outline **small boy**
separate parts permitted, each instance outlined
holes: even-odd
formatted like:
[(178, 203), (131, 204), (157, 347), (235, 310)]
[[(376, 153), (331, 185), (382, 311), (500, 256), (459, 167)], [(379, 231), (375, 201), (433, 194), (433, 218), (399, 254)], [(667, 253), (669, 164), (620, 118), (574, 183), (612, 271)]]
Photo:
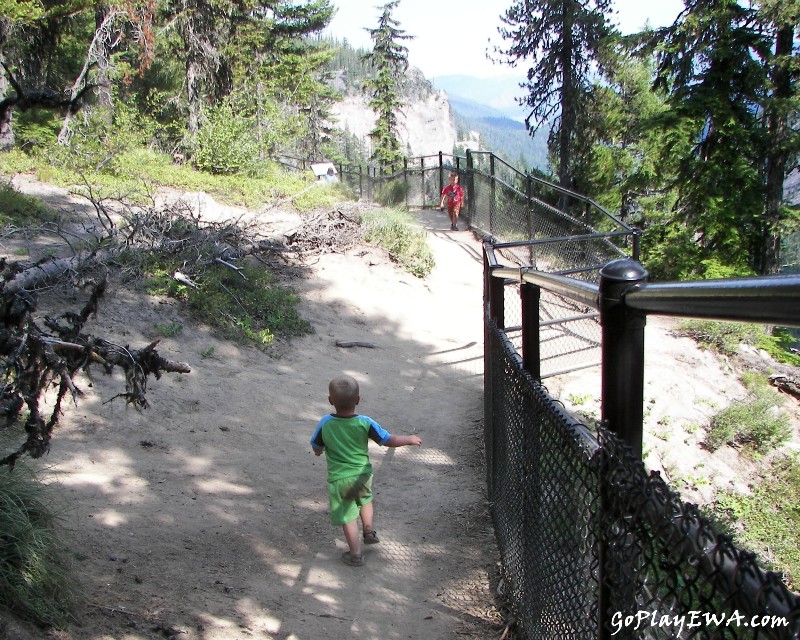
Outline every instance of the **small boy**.
[(391, 435), (372, 419), (366, 416), (356, 414), (355, 409), (360, 401), (358, 382), (350, 376), (342, 375), (329, 382), (329, 401), (336, 411), (325, 416), (319, 422), (310, 443), (316, 456), (326, 454), (331, 523), (342, 527), (349, 550), (342, 555), (341, 560), (349, 566), (360, 566), (364, 564), (358, 534), (358, 519), (361, 518), (364, 544), (375, 544), (380, 542), (373, 526), (372, 469), (368, 453), (368, 443), (370, 439), (382, 446), (397, 447), (412, 445), (421, 446), (421, 440), (417, 435), (405, 436)]

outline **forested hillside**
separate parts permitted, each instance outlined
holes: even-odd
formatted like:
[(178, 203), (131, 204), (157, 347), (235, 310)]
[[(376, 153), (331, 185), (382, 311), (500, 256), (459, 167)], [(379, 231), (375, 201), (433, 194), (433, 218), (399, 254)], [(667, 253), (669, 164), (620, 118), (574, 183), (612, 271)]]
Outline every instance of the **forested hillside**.
[[(402, 106), (396, 110), (397, 122), (397, 134), (408, 156), (427, 156), (442, 153), (451, 154), (456, 144), (456, 126), (447, 97), (436, 90), (419, 69), (410, 66), (398, 79), (398, 93)], [(363, 157), (369, 156), (370, 138), (369, 134), (378, 118), (369, 105), (370, 97), (368, 83), (372, 70), (366, 62), (367, 51), (354, 49), (345, 42), (327, 39), (326, 44), (335, 52), (326, 67), (331, 87), (344, 97), (332, 107), (332, 115), (343, 137), (349, 140), (353, 147), (361, 150)]]
[[(642, 258), (653, 277), (667, 279), (774, 273), (799, 263), (786, 239), (798, 229), (798, 208), (784, 198), (783, 184), (799, 157), (800, 18), (796, 2), (766, 2), (745, 6), (733, 1), (694, 3), (669, 27), (624, 38), (615, 32), (607, 3), (562, 6), (517, 0), (507, 12), (496, 57), (520, 69), (520, 94), (530, 130), (538, 130), (533, 157), (514, 147), (518, 126), (495, 120), (459, 121), (459, 134), (478, 129), (484, 146), (511, 162), (541, 169), (561, 185), (589, 196), (643, 232)], [(84, 170), (106, 167), (101, 156), (136, 147), (149, 149), (212, 174), (246, 174), (261, 171), (267, 158), (288, 155), (353, 162), (382, 162), (375, 147), (386, 144), (402, 156), (415, 150), (408, 137), (398, 144), (402, 131), (403, 97), (417, 97), (417, 120), (447, 110), (434, 91), (425, 98), (413, 73), (406, 75), (403, 26), (390, 19), (373, 35), (387, 38), (385, 50), (398, 57), (396, 70), (376, 68), (374, 51), (359, 52), (318, 36), (329, 23), (335, 5), (330, 0), (258, 2), (179, 3), (168, 0), (108, 3), (0, 0), (0, 146), (69, 162), (85, 162)], [(337, 123), (336, 106), (358, 93), (373, 116), (359, 136)], [(374, 81), (388, 81), (381, 112)], [(569, 45), (569, 56), (553, 57), (563, 43)], [(547, 134), (547, 167), (540, 144)], [(559, 68), (571, 55), (571, 73)]]
[(470, 132), (478, 132), (482, 149), (491, 151), (504, 160), (521, 171), (537, 170), (545, 173), (548, 167), (547, 146), (547, 135), (545, 131), (538, 132), (533, 138), (522, 122), (512, 119), (493, 109), (453, 96), (447, 96), (454, 113), (460, 141), (471, 139)]

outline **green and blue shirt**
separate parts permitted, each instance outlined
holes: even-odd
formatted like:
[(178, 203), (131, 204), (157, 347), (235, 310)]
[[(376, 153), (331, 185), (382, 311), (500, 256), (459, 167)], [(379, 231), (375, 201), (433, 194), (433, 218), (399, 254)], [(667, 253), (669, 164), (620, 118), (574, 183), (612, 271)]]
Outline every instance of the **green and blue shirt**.
[(325, 450), (327, 462), (329, 482), (373, 472), (368, 453), (368, 443), (370, 439), (383, 447), (392, 436), (370, 417), (361, 415), (340, 417), (335, 414), (328, 414), (320, 420), (311, 439), (311, 446), (316, 451)]

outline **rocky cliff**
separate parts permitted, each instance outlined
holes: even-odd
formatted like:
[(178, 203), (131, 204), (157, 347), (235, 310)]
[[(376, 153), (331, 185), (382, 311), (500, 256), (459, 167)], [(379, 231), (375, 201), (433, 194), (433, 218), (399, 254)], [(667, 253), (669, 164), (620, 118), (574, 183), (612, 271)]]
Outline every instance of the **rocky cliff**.
[[(436, 90), (417, 68), (410, 68), (406, 76), (402, 91), (403, 100), (405, 105), (399, 116), (399, 137), (409, 156), (435, 155), (440, 151), (451, 154), (456, 143), (456, 127), (454, 117), (445, 92)], [(368, 105), (369, 97), (365, 91), (351, 88), (345, 76), (346, 71), (342, 70), (334, 79), (333, 86), (344, 94), (343, 100), (334, 106), (333, 111), (337, 126), (353, 134), (369, 148), (370, 142), (368, 135), (375, 125), (376, 115)]]

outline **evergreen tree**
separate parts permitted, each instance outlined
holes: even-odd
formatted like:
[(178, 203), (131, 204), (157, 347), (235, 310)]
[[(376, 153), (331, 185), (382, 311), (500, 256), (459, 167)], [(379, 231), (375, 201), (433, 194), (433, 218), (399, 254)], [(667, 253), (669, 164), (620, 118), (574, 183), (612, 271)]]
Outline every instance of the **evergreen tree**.
[(255, 0), (167, 0), (166, 17), (175, 24), (180, 38), (180, 46), (175, 52), (184, 63), (189, 116), (188, 127), (190, 134), (198, 130), (202, 105), (206, 102), (217, 103), (228, 97), (238, 88), (249, 82), (254, 94), (254, 104), (265, 97), (258, 91), (268, 91), (282, 82), (287, 85), (286, 71), (292, 69), (291, 65), (284, 64), (289, 56), (302, 55), (305, 50), (304, 37), (322, 30), (329, 22), (334, 11), (328, 0), (314, 0), (303, 3), (281, 0), (262, 2)]
[(741, 6), (734, 0), (692, 0), (672, 27), (657, 32), (660, 64), (657, 86), (664, 89), (671, 107), (670, 116), (663, 121), (673, 130), (673, 141), (667, 151), (678, 160), (676, 222), (684, 225), (695, 238), (700, 251), (699, 260), (714, 260), (737, 269), (756, 268), (753, 251), (763, 232), (761, 217), (765, 195), (763, 173), (766, 139), (763, 125), (763, 107), (767, 86), (766, 69), (763, 62), (770, 57), (770, 43), (759, 23), (755, 9)]
[(408, 65), (408, 49), (399, 42), (413, 38), (399, 28), (399, 22), (392, 17), (392, 13), (401, 0), (394, 0), (382, 6), (382, 11), (377, 28), (368, 30), (373, 41), (373, 50), (366, 57), (372, 65), (373, 75), (366, 84), (372, 95), (369, 105), (377, 115), (377, 121), (369, 136), (373, 143), (372, 159), (378, 162), (379, 166), (389, 168), (402, 161), (404, 156), (399, 139), (397, 114), (403, 106), (400, 94), (400, 86)]
[(153, 32), (151, 28), (155, 3), (138, 0), (120, 0), (116, 2), (95, 2), (91, 0), (72, 0), (68, 2), (47, 1), (34, 3), (28, 2), (11, 3), (16, 7), (4, 7), (0, 1), (0, 58), (5, 72), (3, 80), (13, 87), (13, 95), (0, 81), (0, 97), (3, 93), (7, 96), (0, 101), (0, 120), (2, 133), (9, 135), (12, 110), (51, 123), (59, 116), (64, 116), (61, 139), (65, 142), (69, 137), (69, 120), (78, 110), (99, 105), (110, 108), (114, 58), (120, 58), (134, 50), (139, 52), (138, 66), (145, 68), (150, 59)]
[(602, 47), (611, 30), (607, 17), (611, 0), (516, 0), (500, 19), (505, 26), (498, 29), (500, 36), (512, 43), (506, 48), (495, 47), (495, 51), (509, 64), (529, 61), (531, 65), (527, 73), (527, 81), (521, 85), (530, 92), (522, 103), (532, 109), (525, 122), (532, 134), (542, 125), (552, 124), (551, 153), (557, 162), (559, 183), (563, 188), (573, 188), (574, 162), (573, 155), (580, 137), (577, 130), (579, 121), (590, 107), (591, 101), (587, 95), (596, 64), (600, 62)]
[(792, 117), (796, 120), (800, 111), (800, 56), (795, 44), (800, 37), (800, 2), (784, 2), (780, 0), (764, 0), (759, 15), (773, 43), (772, 55), (768, 61), (768, 91), (764, 109), (767, 145), (764, 166), (764, 180), (765, 196), (761, 232), (754, 256), (754, 266), (759, 273), (775, 273), (781, 268), (781, 238), (783, 234), (795, 232), (800, 226), (800, 218), (786, 207), (783, 198), (783, 188), (787, 174), (800, 151), (800, 131), (795, 127), (790, 126)]

